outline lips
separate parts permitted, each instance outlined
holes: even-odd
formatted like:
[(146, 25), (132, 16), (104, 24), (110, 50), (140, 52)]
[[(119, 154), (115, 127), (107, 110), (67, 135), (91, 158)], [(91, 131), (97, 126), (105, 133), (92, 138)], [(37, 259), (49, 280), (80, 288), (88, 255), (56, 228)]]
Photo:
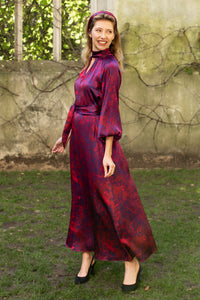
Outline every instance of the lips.
[(104, 45), (108, 42), (101, 41), (98, 41), (99, 44)]

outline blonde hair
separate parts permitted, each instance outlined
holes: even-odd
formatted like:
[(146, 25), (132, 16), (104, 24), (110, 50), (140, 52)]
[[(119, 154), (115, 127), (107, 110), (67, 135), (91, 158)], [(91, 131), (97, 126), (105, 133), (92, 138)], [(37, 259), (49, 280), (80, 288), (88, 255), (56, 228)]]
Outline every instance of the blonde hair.
[(86, 28), (86, 45), (82, 52), (82, 58), (86, 68), (89, 64), (89, 59), (91, 55), (92, 49), (92, 39), (89, 35), (91, 32), (97, 20), (107, 20), (112, 22), (113, 23), (114, 33), (115, 36), (110, 46), (110, 50), (113, 55), (114, 55), (118, 62), (120, 69), (123, 70), (123, 52), (122, 54), (120, 35), (117, 27), (117, 23), (115, 18), (108, 14), (104, 13), (102, 13), (95, 15), (92, 19), (90, 18), (87, 23)]

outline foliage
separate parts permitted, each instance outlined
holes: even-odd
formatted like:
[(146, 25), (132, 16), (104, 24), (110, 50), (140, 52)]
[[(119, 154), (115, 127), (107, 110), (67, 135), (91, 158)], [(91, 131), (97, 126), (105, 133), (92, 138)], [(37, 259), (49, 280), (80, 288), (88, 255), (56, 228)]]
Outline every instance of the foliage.
[(1, 0), (0, 5), (0, 59), (13, 59), (14, 57), (14, 0), (13, 1), (7, 0)]
[(74, 278), (79, 269), (81, 257), (79, 252), (72, 251), (64, 246), (70, 215), (70, 203), (71, 199), (70, 186), (70, 173), (61, 171), (41, 172), (36, 171), (26, 172), (0, 172), (0, 214), (1, 218), (0, 269), (1, 278), (0, 285), (0, 299), (40, 300), (75, 299), (88, 300), (93, 299), (104, 300), (108, 299), (167, 300), (199, 299), (199, 274), (200, 262), (199, 227), (200, 169), (186, 170), (172, 170), (157, 169), (153, 170), (135, 170), (133, 176), (140, 194), (144, 207), (154, 233), (158, 248), (157, 252), (148, 260), (142, 264), (142, 271), (141, 282), (138, 289), (132, 295), (122, 295), (120, 287), (123, 279), (124, 267), (123, 262), (97, 261), (95, 268), (95, 275), (86, 285), (74, 286)]
[(62, 51), (63, 58), (66, 58), (71, 59), (79, 56), (80, 52), (82, 39), (84, 34), (84, 28), (86, 21), (86, 20), (90, 14), (89, 7), (89, 2), (91, 2), (87, 0), (65, 1), (67, 0), (63, 1), (62, 12), (62, 20), (63, 18), (62, 27), (62, 40), (63, 44)]
[[(48, 60), (53, 58), (53, 0), (23, 0), (23, 60), (32, 59), (41, 59)], [(76, 0), (72, 1), (66, 0), (62, 0), (62, 59), (76, 59), (80, 57), (81, 43), (83, 36), (83, 31), (86, 20), (89, 15), (89, 0)], [(0, 9), (0, 30), (1, 34), (0, 39), (0, 58), (5, 60), (14, 59), (14, 1), (6, 0), (1, 0)]]

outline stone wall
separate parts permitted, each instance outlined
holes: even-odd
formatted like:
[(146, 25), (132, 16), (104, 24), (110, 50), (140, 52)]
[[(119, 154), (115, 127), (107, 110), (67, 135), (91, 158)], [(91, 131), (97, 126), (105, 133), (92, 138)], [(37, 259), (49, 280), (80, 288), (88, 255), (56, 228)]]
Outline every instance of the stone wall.
[(80, 70), (80, 63), (66, 62), (57, 63), (48, 61), (30, 61), (24, 62), (4, 61), (0, 63), (0, 158), (2, 165), (2, 169), (5, 166), (4, 161), (13, 168), (15, 164), (31, 164), (38, 161), (38, 169), (40, 166), (40, 162), (44, 161), (50, 164), (58, 165), (56, 162), (60, 157), (53, 159), (51, 153), (52, 146), (57, 139), (61, 134), (70, 105), (73, 103), (74, 99), (73, 87), (74, 81)]
[[(125, 58), (125, 72), (121, 92), (122, 117), (124, 121), (124, 136), (123, 143), (129, 157), (135, 158), (135, 153), (143, 153), (143, 159), (147, 162), (156, 161), (162, 165), (168, 161), (172, 166), (187, 164), (190, 160), (199, 165), (200, 147), (200, 28), (199, 24), (200, 2), (196, 0), (187, 1), (187, 0), (176, 1), (168, 0), (148, 0), (144, 1), (132, 0), (128, 1), (118, 0), (113, 3), (113, 12), (117, 15)], [(146, 156), (145, 152), (151, 154)]]
[[(56, 139), (61, 135), (68, 110), (74, 100), (73, 84), (80, 70), (80, 63), (66, 62), (59, 63), (41, 62), (1, 62), (0, 68), (0, 168), (24, 168), (28, 165), (33, 165), (39, 168), (43, 165), (50, 167), (68, 167), (68, 150), (65, 158), (61, 155), (51, 155), (51, 149)], [(200, 85), (198, 73), (190, 75), (182, 72), (171, 80), (167, 85), (151, 88), (143, 84), (136, 73), (125, 70), (120, 95), (120, 106), (123, 128), (123, 136), (121, 140), (121, 144), (132, 167), (173, 166), (193, 165), (198, 166), (199, 162), (199, 124), (200, 120), (199, 105)]]

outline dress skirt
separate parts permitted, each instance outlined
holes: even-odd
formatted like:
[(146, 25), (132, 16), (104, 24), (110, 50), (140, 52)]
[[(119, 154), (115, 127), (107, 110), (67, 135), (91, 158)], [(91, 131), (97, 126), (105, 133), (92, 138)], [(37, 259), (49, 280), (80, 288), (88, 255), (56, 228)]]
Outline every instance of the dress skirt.
[(154, 238), (135, 185), (131, 176), (125, 156), (118, 141), (114, 141), (113, 148), (112, 158), (116, 166), (114, 175), (108, 178), (104, 178), (103, 159), (105, 147), (105, 143), (97, 137), (99, 120), (99, 115), (83, 115), (75, 111), (72, 126), (72, 132), (70, 142), (70, 155), (71, 177), (72, 198), (70, 223), (66, 245), (76, 251), (94, 251), (96, 259), (103, 260), (125, 260), (130, 261), (136, 256), (140, 262), (147, 259), (156, 249)]

